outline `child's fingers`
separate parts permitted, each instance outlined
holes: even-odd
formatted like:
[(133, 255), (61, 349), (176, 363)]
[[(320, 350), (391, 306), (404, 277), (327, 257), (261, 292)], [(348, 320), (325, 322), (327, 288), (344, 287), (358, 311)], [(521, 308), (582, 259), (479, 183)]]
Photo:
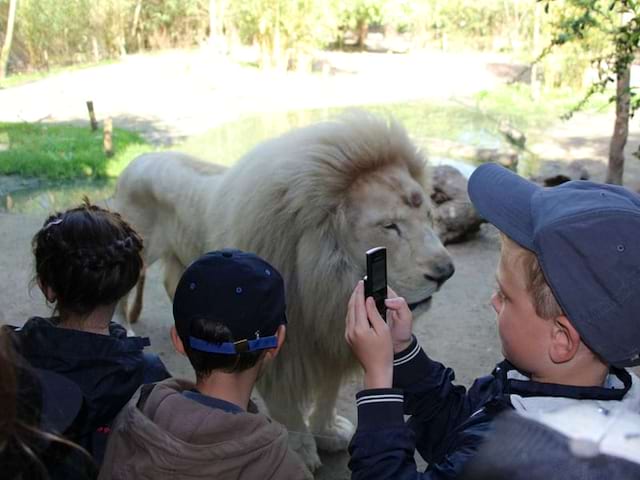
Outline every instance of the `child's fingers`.
[(370, 324), (376, 332), (376, 333), (380, 333), (381, 329), (387, 327), (386, 322), (382, 318), (377, 309), (375, 302), (372, 297), (366, 298), (366, 310)]
[(348, 322), (351, 318), (350, 313), (354, 310), (355, 301), (357, 286), (355, 287), (350, 297), (347, 307), (347, 318)]
[(355, 293), (354, 304), (354, 327), (361, 329), (368, 328), (368, 322), (364, 296), (364, 285), (363, 281), (359, 281), (356, 287)]
[(390, 309), (396, 311), (400, 310), (406, 307), (408, 308), (408, 307), (404, 298), (400, 297), (397, 297), (393, 298), (389, 298), (385, 300), (385, 305)]
[(345, 339), (350, 346), (352, 343), (352, 338), (356, 323), (355, 318), (355, 311), (357, 298), (358, 288), (358, 283), (352, 293), (349, 300), (348, 304), (347, 313), (345, 321)]

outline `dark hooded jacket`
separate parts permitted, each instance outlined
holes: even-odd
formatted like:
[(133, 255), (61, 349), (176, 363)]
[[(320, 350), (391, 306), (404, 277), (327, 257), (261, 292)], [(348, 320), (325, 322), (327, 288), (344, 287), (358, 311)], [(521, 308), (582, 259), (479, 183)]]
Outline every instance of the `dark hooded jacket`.
[(83, 404), (77, 417), (67, 431), (61, 433), (90, 452), (97, 463), (101, 463), (112, 421), (141, 384), (158, 381), (168, 378), (169, 374), (157, 356), (143, 353), (143, 348), (149, 345), (149, 339), (138, 337), (127, 337), (127, 332), (122, 326), (114, 322), (110, 324), (110, 336), (56, 327), (59, 319), (34, 317), (27, 321), (23, 327), (16, 330), (18, 351), (33, 367), (61, 374), (79, 386), (83, 396)]
[[(506, 360), (497, 365), (492, 374), (478, 378), (468, 390), (453, 383), (455, 376), (453, 370), (429, 358), (421, 348), (414, 337), (412, 344), (404, 351), (395, 355), (393, 384), (395, 388), (363, 390), (357, 394), (358, 426), (349, 448), (351, 456), (349, 466), (352, 471), (352, 480), (449, 480), (461, 478), (465, 466), (475, 455), (478, 448), (493, 431), (495, 418), (502, 412), (512, 410), (523, 412), (549, 411), (576, 403), (593, 403), (607, 409), (624, 407), (640, 413), (640, 378), (623, 369), (612, 368), (603, 387), (583, 387), (541, 383), (530, 380)], [(429, 465), (426, 471), (418, 472), (414, 457), (415, 449)], [(405, 424), (404, 415), (412, 416)]]
[(231, 412), (220, 408), (213, 408), (193, 400), (184, 394), (196, 387), (190, 382), (174, 379), (170, 379), (154, 385), (144, 385), (131, 400), (114, 423), (99, 480), (125, 480), (142, 479), (157, 480), (192, 479), (243, 480), (305, 480), (313, 478), (297, 454), (289, 449), (287, 431), (283, 426), (258, 413), (252, 403), (248, 411)]

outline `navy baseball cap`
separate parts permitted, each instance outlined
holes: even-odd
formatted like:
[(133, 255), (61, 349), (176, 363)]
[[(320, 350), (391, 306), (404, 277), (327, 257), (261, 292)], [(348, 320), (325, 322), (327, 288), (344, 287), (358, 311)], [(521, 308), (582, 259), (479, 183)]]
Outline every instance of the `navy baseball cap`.
[(551, 188), (541, 187), (496, 164), (484, 164), (476, 169), (469, 179), (468, 190), (470, 198), (480, 215), (521, 246), (533, 252), (537, 257), (546, 280), (559, 304), (588, 347), (608, 363), (618, 367), (640, 365), (640, 196), (622, 187), (585, 181), (573, 181)]
[[(185, 270), (178, 284), (173, 301), (173, 315), (177, 332), (181, 339), (194, 350), (219, 354), (235, 355), (239, 353), (277, 347), (277, 339), (275, 334), (279, 326), (286, 323), (284, 282), (279, 272), (263, 259), (254, 254), (236, 250), (229, 249), (207, 253), (196, 260)], [(212, 343), (191, 334), (191, 323), (198, 318), (223, 324), (230, 330), (233, 338), (231, 342)]]

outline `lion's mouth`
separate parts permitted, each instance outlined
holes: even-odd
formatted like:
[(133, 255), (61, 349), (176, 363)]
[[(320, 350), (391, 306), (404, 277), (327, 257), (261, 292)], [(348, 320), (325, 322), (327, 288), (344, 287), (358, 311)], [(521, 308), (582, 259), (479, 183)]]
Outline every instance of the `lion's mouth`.
[(433, 297), (429, 296), (424, 299), (417, 302), (412, 303), (408, 304), (409, 309), (412, 311), (419, 307), (426, 306), (426, 307), (430, 306), (430, 305), (432, 298)]

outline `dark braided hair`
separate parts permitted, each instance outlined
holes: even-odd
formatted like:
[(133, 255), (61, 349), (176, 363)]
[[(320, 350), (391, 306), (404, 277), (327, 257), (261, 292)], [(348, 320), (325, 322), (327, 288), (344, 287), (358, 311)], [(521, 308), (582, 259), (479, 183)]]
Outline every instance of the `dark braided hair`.
[(33, 238), (32, 247), (35, 259), (36, 278), (43, 290), (50, 289), (55, 294), (56, 308), (59, 312), (70, 312), (81, 315), (89, 313), (97, 307), (115, 303), (127, 293), (137, 283), (143, 264), (142, 252), (143, 240), (134, 229), (116, 213), (91, 204), (86, 198), (84, 204), (78, 207), (51, 215)]

